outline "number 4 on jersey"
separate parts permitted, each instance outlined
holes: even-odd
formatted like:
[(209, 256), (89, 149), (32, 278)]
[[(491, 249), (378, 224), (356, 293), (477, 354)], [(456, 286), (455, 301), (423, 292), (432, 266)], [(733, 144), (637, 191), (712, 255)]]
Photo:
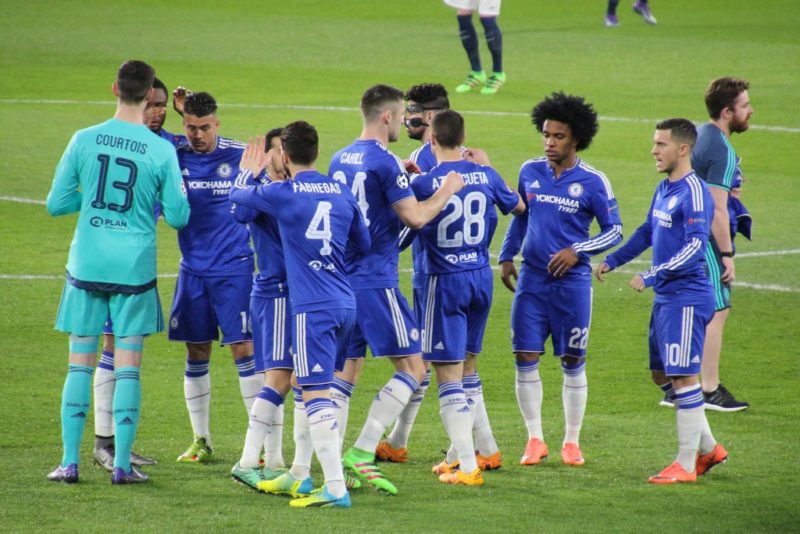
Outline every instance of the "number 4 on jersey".
[(330, 244), (332, 236), (330, 222), (330, 211), (333, 205), (329, 202), (321, 201), (318, 205), (314, 215), (309, 224), (305, 233), (306, 238), (312, 240), (322, 240), (323, 245), (319, 253), (324, 256), (330, 255), (332, 251)]

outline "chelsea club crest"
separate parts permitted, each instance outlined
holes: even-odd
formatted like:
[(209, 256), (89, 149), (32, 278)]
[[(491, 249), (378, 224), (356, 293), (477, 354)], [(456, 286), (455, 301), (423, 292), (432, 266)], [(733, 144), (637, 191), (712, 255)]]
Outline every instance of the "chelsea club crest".
[(672, 196), (668, 201), (667, 206), (667, 210), (671, 210), (676, 206), (677, 202), (677, 198), (676, 196)]
[(217, 171), (218, 176), (224, 179), (229, 178), (232, 174), (232, 167), (227, 163), (223, 163), (218, 166)]
[(582, 186), (578, 183), (574, 183), (570, 185), (568, 189), (568, 193), (571, 197), (576, 198), (581, 196), (584, 190)]

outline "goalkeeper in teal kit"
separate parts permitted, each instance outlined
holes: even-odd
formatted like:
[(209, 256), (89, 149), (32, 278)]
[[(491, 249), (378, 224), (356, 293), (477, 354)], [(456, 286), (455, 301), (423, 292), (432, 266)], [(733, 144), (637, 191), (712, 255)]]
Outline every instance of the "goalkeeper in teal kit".
[(138, 426), (141, 397), (139, 373), (144, 336), (163, 331), (163, 317), (156, 286), (156, 231), (153, 217), (154, 205), (159, 201), (166, 222), (178, 230), (188, 223), (189, 209), (174, 148), (169, 142), (154, 136), (143, 123), (143, 113), (153, 86), (154, 70), (144, 62), (133, 60), (125, 63), (119, 69), (113, 91), (117, 99), (117, 111), (112, 119), (75, 133), (59, 162), (47, 201), (47, 210), (55, 216), (78, 212), (78, 221), (68, 257), (66, 279), (56, 321), (56, 329), (69, 333), (69, 367), (62, 395), (61, 415), (64, 452), (61, 463), (48, 477), (50, 481), (73, 483), (78, 481), (79, 447), (89, 410), (93, 371), (96, 361), (99, 336), (109, 315), (113, 323), (116, 340), (115, 361), (116, 387), (113, 400), (113, 409), (116, 428), (114, 469), (111, 483), (123, 484), (147, 481), (147, 476), (130, 466), (130, 451)]

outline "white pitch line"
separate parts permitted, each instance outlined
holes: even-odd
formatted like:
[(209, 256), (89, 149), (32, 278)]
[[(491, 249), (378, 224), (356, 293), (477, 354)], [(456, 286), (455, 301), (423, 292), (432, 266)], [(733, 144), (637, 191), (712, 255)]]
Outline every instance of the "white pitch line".
[[(800, 288), (796, 288), (788, 286), (783, 286), (775, 284), (762, 284), (745, 282), (737, 279), (733, 284), (734, 289), (742, 287), (759, 290), (792, 293), (800, 293)], [(618, 268), (612, 271), (620, 274), (633, 275), (640, 274), (639, 271)]]
[[(283, 110), (326, 111), (342, 112), (359, 112), (359, 108), (346, 106), (303, 105), (283, 104), (221, 103), (220, 108)], [(0, 104), (59, 105), (94, 105), (111, 106), (116, 104), (112, 101), (60, 99), (0, 99)], [(506, 117), (528, 117), (529, 113), (502, 111), (461, 110), (461, 114), (468, 115)], [(604, 116), (600, 115), (599, 121), (655, 124), (660, 121), (656, 119)], [(800, 128), (794, 127), (766, 125), (750, 125), (750, 129), (782, 133), (800, 133)]]
[[(781, 249), (783, 250), (765, 251), (759, 251), (740, 253), (736, 253), (735, 259), (740, 259), (764, 257), (789, 255), (800, 254), (800, 249)], [(648, 265), (652, 264), (651, 260), (641, 259), (636, 259), (629, 262), (629, 264), (644, 265), (644, 264)]]
[(34, 199), (12, 196), (0, 196), (0, 201), (4, 201), (21, 203), (41, 205), (46, 205), (46, 202), (43, 200)]

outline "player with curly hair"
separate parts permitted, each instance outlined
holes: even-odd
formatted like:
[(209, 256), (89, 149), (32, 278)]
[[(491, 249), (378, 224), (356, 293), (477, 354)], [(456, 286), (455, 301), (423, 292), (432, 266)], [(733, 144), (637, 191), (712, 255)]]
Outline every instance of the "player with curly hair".
[[(581, 160), (576, 153), (588, 148), (598, 129), (597, 115), (592, 106), (581, 97), (556, 92), (536, 105), (532, 112), (532, 122), (543, 137), (545, 156), (526, 161), (519, 172), (519, 192), (527, 207), (526, 211), (513, 219), (505, 238), (500, 256), (502, 282), (515, 294), (511, 312), (513, 350), (516, 357), (516, 396), (528, 431), (529, 439), (520, 463), (524, 465), (536, 465), (549, 454), (542, 433), (541, 411), (543, 391), (538, 369), (540, 356), (544, 353), (546, 339), (552, 336), (553, 354), (560, 358), (564, 378), (562, 394), (566, 430), (561, 452), (563, 463), (570, 465), (583, 465), (585, 461), (578, 444), (588, 393), (585, 360), (591, 314), (592, 293), (590, 257), (611, 248), (622, 239), (622, 226), (614, 193), (606, 176)], [(522, 249), (523, 267), (518, 274), (512, 258)], [(595, 219), (601, 231), (590, 237), (590, 225)], [(519, 281), (516, 289), (512, 278)]]

